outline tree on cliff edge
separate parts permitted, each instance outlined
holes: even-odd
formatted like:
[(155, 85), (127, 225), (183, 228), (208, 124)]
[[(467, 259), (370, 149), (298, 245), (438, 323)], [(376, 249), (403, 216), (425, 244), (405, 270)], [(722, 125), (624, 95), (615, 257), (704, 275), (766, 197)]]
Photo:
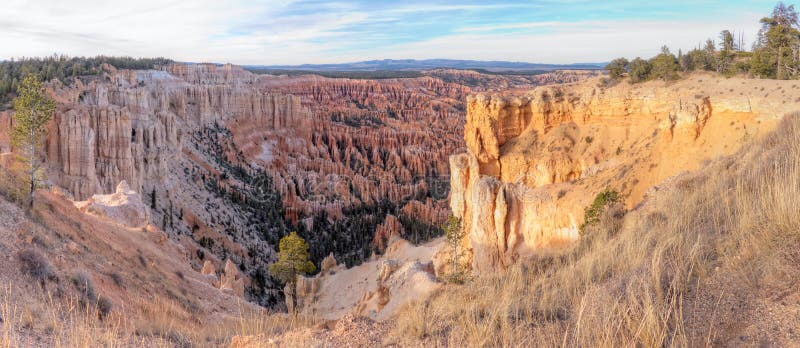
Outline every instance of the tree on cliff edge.
[(280, 281), (285, 284), (294, 284), (296, 280), (297, 275), (310, 273), (315, 271), (316, 267), (309, 259), (309, 244), (295, 232), (290, 232), (292, 233), (282, 238), (279, 243), (279, 251), (278, 260), (269, 266), (269, 271), (271, 275)]
[(42, 164), (43, 151), (40, 150), (46, 129), (46, 125), (52, 117), (55, 110), (55, 102), (47, 96), (43, 83), (36, 75), (28, 75), (22, 81), (17, 90), (17, 96), (14, 100), (13, 127), (10, 134), (14, 147), (18, 150), (27, 166), (27, 173), (29, 188), (29, 207), (33, 206), (34, 193), (37, 183), (37, 176), (41, 177), (40, 169)]
[(309, 261), (309, 245), (304, 239), (300, 237), (294, 231), (282, 238), (279, 243), (279, 250), (278, 261), (268, 266), (269, 273), (275, 278), (285, 285), (284, 292), (287, 309), (291, 313), (296, 311), (294, 296), (295, 294), (295, 284), (297, 279), (297, 275), (314, 272), (316, 268), (313, 262)]

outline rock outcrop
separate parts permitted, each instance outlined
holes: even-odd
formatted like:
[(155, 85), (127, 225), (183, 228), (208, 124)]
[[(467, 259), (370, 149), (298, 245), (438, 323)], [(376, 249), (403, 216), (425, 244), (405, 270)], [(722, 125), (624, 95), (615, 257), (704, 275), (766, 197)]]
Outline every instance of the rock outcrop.
[(240, 297), (244, 297), (244, 280), (237, 267), (229, 258), (225, 263), (224, 268), (224, 273), (220, 275), (219, 288), (221, 291), (230, 293)]
[(82, 212), (94, 215), (105, 219), (110, 222), (122, 225), (128, 227), (139, 228), (144, 227), (148, 224), (149, 218), (149, 208), (142, 202), (141, 195), (136, 192), (131, 190), (126, 181), (123, 181), (118, 184), (114, 193), (106, 195), (97, 194), (85, 201), (74, 202), (75, 206)]
[[(181, 153), (183, 135), (205, 124), (230, 121), (246, 128), (271, 130), (288, 127), (303, 128), (302, 123), (310, 117), (300, 106), (298, 99), (292, 96), (264, 93), (257, 89), (234, 83), (220, 85), (231, 75), (231, 67), (217, 68), (205, 65), (182, 65), (168, 67), (170, 71), (180, 70), (189, 81), (182, 80), (164, 71), (119, 71), (107, 66), (102, 79), (67, 87), (55, 84), (53, 88), (59, 102), (46, 146), (50, 179), (54, 184), (67, 188), (78, 200), (107, 189), (124, 179), (136, 190), (168, 181), (169, 163), (174, 162)], [(250, 74), (236, 67), (239, 72), (233, 76)]]
[(624, 83), (608, 88), (598, 87), (597, 81), (541, 88), (515, 96), (502, 96), (481, 94), (467, 98), (467, 119), (465, 137), (468, 153), (450, 156), (451, 182), (450, 208), (453, 214), (461, 218), (468, 234), (463, 246), (471, 252), (473, 270), (479, 273), (506, 268), (520, 258), (532, 255), (538, 251), (566, 246), (579, 238), (579, 227), (583, 222), (583, 210), (599, 192), (609, 188), (620, 192), (629, 208), (641, 202), (647, 189), (680, 172), (698, 168), (704, 160), (734, 152), (748, 139), (771, 130), (784, 114), (800, 109), (800, 91), (789, 82), (734, 79), (724, 80), (706, 75), (696, 75), (668, 86), (659, 81), (633, 85)]
[(404, 233), (403, 227), (394, 215), (388, 214), (383, 223), (377, 226), (374, 237), (373, 244), (376, 245), (377, 249), (383, 251), (386, 247), (388, 242), (394, 238), (402, 237)]
[(204, 263), (200, 273), (211, 285), (223, 292), (244, 298), (245, 278), (239, 271), (238, 267), (229, 259), (224, 262), (224, 264), (222, 273), (218, 275), (213, 261), (207, 260)]
[(300, 313), (312, 314), (325, 319), (338, 319), (350, 313), (366, 316), (374, 320), (382, 320), (387, 318), (408, 302), (426, 297), (441, 286), (434, 276), (432, 260), (433, 254), (443, 246), (442, 240), (437, 240), (425, 245), (413, 246), (403, 239), (395, 239), (380, 259), (368, 262), (349, 269), (339, 266), (330, 268), (315, 277), (299, 277), (294, 289), (287, 289), (287, 293), (294, 293), (290, 308)]

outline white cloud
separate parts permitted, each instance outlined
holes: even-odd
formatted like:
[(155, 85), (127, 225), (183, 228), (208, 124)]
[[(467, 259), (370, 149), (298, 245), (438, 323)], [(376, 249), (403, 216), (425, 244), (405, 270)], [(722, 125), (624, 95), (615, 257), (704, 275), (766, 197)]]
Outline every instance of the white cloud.
[(460, 4), (440, 5), (432, 4), (424, 5), (414, 4), (416, 5), (403, 6), (390, 9), (385, 13), (429, 13), (436, 12), (459, 11), (469, 11), (490, 10), (514, 8), (531, 7), (534, 5), (512, 4), (501, 4), (479, 5)]
[[(438, 58), (521, 61), (547, 63), (602, 62), (619, 56), (648, 58), (657, 54), (662, 45), (667, 45), (676, 52), (679, 48), (684, 50), (696, 47), (707, 38), (715, 38), (721, 30), (727, 29), (744, 32), (747, 40), (752, 41), (759, 27), (758, 23), (759, 15), (753, 14), (734, 19), (723, 19), (712, 21), (640, 21), (636, 20), (576, 22), (551, 22), (541, 26), (534, 22), (527, 26), (510, 26), (506, 28), (466, 28), (464, 33), (417, 42), (397, 45), (386, 50), (385, 54), (389, 56), (402, 52), (402, 56), (415, 59)], [(516, 28), (541, 28), (548, 28), (544, 33), (481, 33), (479, 31)]]
[(95, 0), (60, 1), (56, 0), (5, 0), (0, 13), (0, 57), (41, 56), (55, 53), (73, 55), (98, 55), (164, 56), (183, 61), (208, 61), (244, 64), (287, 64), (339, 62), (389, 58), (440, 58), (510, 60), (552, 63), (603, 61), (619, 56), (652, 56), (663, 43), (675, 48), (691, 48), (706, 37), (715, 36), (721, 29), (744, 30), (751, 40), (757, 31), (759, 14), (747, 14), (734, 18), (715, 18), (709, 21), (637, 21), (633, 20), (568, 22), (557, 21), (476, 25), (460, 28), (453, 22), (455, 34), (422, 40), (426, 33), (419, 33), (419, 41), (392, 44), (391, 39), (399, 40), (396, 33), (383, 32), (381, 28), (396, 21), (426, 17), (419, 14), (441, 11), (477, 11), (519, 6), (501, 4), (479, 5), (439, 5), (397, 6), (382, 10), (369, 10), (344, 2), (317, 5), (299, 4), (300, 11), (285, 11), (298, 3), (291, 0), (240, 0), (233, 2), (213, 0), (174, 1), (154, 0), (121, 1)]

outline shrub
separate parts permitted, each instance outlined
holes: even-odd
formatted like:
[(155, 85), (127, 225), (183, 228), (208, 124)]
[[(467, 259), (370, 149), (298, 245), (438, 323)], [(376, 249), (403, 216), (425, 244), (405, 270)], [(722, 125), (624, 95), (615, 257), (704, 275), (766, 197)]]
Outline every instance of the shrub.
[(618, 202), (620, 198), (617, 191), (607, 189), (597, 194), (592, 204), (585, 209), (584, 218), (584, 222), (580, 229), (580, 234), (584, 236), (586, 227), (599, 223), (602, 215), (608, 205)]
[(35, 279), (40, 281), (44, 281), (55, 276), (54, 275), (52, 267), (47, 259), (39, 252), (33, 249), (26, 249), (21, 251), (16, 255), (21, 264), (21, 270)]
[(97, 302), (97, 306), (98, 314), (100, 318), (104, 318), (108, 316), (112, 310), (113, 309), (113, 305), (111, 301), (107, 298), (102, 296), (98, 298)]
[(605, 66), (605, 70), (608, 71), (609, 77), (614, 80), (619, 79), (626, 73), (627, 73), (629, 62), (626, 58), (622, 57), (624, 58), (619, 58), (612, 60), (609, 64)]
[(89, 274), (83, 271), (81, 271), (72, 277), (72, 282), (81, 295), (84, 302), (91, 303), (95, 303), (97, 300), (97, 296), (95, 291), (94, 286), (93, 280)]
[(631, 83), (635, 83), (642, 82), (648, 80), (650, 76), (651, 66), (649, 62), (641, 58), (637, 57), (629, 63), (629, 74)]
[(112, 273), (110, 276), (115, 285), (116, 285), (121, 288), (124, 288), (124, 281), (122, 277), (119, 273)]

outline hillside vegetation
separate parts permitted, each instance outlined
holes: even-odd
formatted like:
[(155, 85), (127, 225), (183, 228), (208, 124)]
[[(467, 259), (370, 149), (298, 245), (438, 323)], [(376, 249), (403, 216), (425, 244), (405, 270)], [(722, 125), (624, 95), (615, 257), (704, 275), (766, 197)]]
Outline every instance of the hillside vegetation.
[(800, 23), (794, 5), (787, 5), (779, 1), (770, 15), (760, 20), (761, 27), (751, 50), (747, 50), (741, 35), (737, 38), (731, 30), (723, 30), (718, 34), (719, 42), (710, 38), (706, 40), (705, 44), (687, 52), (678, 51), (677, 56), (665, 45), (659, 54), (649, 59), (636, 58), (629, 60), (623, 57), (615, 59), (605, 67), (611, 79), (615, 80), (627, 76), (632, 83), (658, 79), (667, 81), (680, 78), (682, 74), (694, 71), (712, 71), (728, 76), (743, 74), (759, 78), (782, 79), (796, 79), (800, 77)]
[(12, 99), (20, 83), (24, 77), (33, 74), (38, 76), (45, 81), (56, 79), (65, 83), (80, 76), (99, 75), (101, 64), (108, 64), (119, 69), (151, 69), (174, 62), (165, 58), (140, 58), (107, 56), (85, 57), (69, 57), (62, 55), (55, 55), (50, 57), (38, 58), (25, 58), (7, 61), (0, 61), (0, 111), (8, 107), (6, 104)]
[(797, 287), (800, 271), (796, 266), (800, 260), (800, 181), (800, 115), (790, 115), (774, 132), (734, 155), (710, 162), (697, 172), (680, 175), (654, 189), (642, 205), (626, 214), (607, 208), (597, 223), (589, 227), (577, 247), (567, 253), (555, 255), (543, 253), (535, 261), (519, 264), (506, 272), (477, 278), (467, 286), (450, 286), (426, 300), (415, 303), (397, 315), (391, 341), (403, 345), (419, 343), (454, 346), (573, 346), (596, 347), (639, 346), (713, 346), (737, 344), (787, 346), (800, 340), (796, 314), (800, 306), (800, 293)]

